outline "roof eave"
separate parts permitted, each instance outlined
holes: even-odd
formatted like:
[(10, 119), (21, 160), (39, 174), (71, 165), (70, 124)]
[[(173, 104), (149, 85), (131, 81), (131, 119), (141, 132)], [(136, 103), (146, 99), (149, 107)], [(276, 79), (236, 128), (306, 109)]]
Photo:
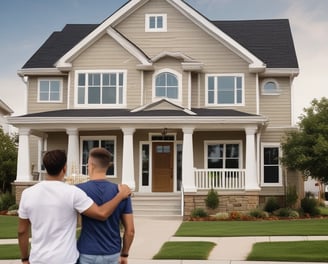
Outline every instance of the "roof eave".
[(260, 74), (260, 76), (267, 77), (293, 77), (293, 78), (298, 76), (300, 71), (299, 72), (299, 68), (268, 68)]
[(22, 77), (27, 76), (31, 76), (36, 75), (40, 76), (47, 75), (66, 75), (66, 74), (62, 72), (62, 69), (52, 68), (25, 68), (27, 69), (22, 69), (17, 71), (18, 76)]

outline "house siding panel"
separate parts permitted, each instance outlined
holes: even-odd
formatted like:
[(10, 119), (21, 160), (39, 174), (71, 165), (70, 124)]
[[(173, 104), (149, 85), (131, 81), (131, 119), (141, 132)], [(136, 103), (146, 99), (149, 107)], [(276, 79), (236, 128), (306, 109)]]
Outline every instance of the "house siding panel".
[[(246, 96), (245, 97), (246, 105), (242, 107), (232, 107), (246, 112), (254, 113), (256, 110), (256, 76), (249, 73), (248, 67), (248, 63), (200, 28), (165, 1), (158, 0), (149, 2), (140, 8), (119, 24), (116, 27), (120, 32), (144, 51), (151, 58), (159, 54), (164, 51), (176, 52), (180, 52), (204, 64), (201, 79), (201, 107), (205, 106), (205, 73), (215, 73), (219, 74), (226, 73), (245, 73)], [(163, 13), (167, 14), (167, 32), (145, 32), (145, 14), (150, 14), (153, 13)], [(197, 100), (193, 100), (193, 107), (197, 107)], [(186, 90), (182, 93), (186, 94)]]
[[(269, 127), (284, 126), (291, 126), (292, 122), (291, 117), (291, 95), (290, 82), (289, 78), (275, 78), (274, 80), (278, 82), (280, 90), (280, 95), (263, 95), (261, 90), (260, 103), (260, 114), (268, 117), (270, 121)], [(263, 83), (263, 79), (260, 83), (260, 90)]]

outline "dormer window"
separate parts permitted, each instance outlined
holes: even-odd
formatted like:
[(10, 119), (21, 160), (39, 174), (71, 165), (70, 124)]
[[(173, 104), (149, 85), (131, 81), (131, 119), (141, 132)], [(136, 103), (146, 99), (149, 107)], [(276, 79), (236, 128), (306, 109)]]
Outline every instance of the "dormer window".
[(167, 98), (172, 100), (179, 101), (181, 100), (181, 74), (175, 71), (168, 69), (164, 69), (154, 74), (153, 85), (154, 88), (153, 93), (153, 97), (156, 98)]
[(167, 15), (165, 14), (146, 14), (145, 21), (145, 31), (148, 32), (166, 32), (167, 30)]

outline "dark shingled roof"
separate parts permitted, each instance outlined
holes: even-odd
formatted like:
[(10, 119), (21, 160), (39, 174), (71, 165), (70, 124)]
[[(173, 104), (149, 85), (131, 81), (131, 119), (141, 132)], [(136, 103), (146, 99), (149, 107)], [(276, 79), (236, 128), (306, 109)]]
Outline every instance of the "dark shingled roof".
[(85, 37), (99, 25), (93, 24), (67, 24), (61, 32), (54, 32), (36, 52), (26, 63), (23, 67), (23, 69), (30, 68), (53, 68), (55, 63), (66, 53), (82, 40)]
[[(257, 57), (266, 63), (269, 68), (298, 68), (298, 64), (289, 22), (286, 18), (281, 20), (259, 20), (237, 21), (212, 21), (212, 23), (243, 46)], [(99, 25), (97, 24), (67, 24), (61, 32), (54, 32), (39, 49), (26, 63), (22, 69), (33, 68), (53, 68), (55, 63), (66, 53), (71, 49)]]
[[(136, 112), (132, 112), (128, 109), (71, 109), (67, 110), (60, 110), (44, 112), (28, 114), (22, 117), (88, 117), (86, 118), (93, 117), (138, 117), (171, 116), (195, 116), (190, 114), (189, 114), (182, 110), (149, 110)], [(258, 116), (256, 115), (242, 112), (230, 109), (212, 109), (194, 108), (190, 110), (197, 114), (196, 116), (199, 117), (217, 116), (218, 117), (235, 117)]]
[(298, 63), (292, 36), (288, 19), (278, 19), (274, 20), (258, 20), (236, 21), (213, 21), (212, 23), (260, 59), (267, 64), (267, 68), (298, 68)]

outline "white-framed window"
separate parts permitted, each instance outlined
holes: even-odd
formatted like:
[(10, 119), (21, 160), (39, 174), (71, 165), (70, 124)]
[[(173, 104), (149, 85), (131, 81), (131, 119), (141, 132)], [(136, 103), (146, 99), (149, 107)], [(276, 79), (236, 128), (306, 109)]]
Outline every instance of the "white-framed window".
[(162, 69), (162, 70), (155, 72), (153, 76), (153, 98), (166, 98), (170, 99), (174, 101), (181, 101), (182, 93), (182, 78), (181, 74), (173, 70), (169, 69)]
[(261, 91), (262, 89), (262, 95), (280, 95), (280, 89), (279, 84), (276, 80), (272, 79), (267, 79), (263, 81)]
[(111, 71), (76, 71), (76, 96), (75, 101), (77, 106), (84, 107), (82, 106), (103, 107), (121, 107), (125, 105), (126, 83), (126, 70), (115, 70)]
[(238, 169), (242, 168), (242, 149), (241, 151), (242, 145), (242, 141), (231, 141), (227, 142), (219, 141), (205, 141), (205, 147), (204, 151), (205, 155), (205, 168), (212, 169)]
[(167, 14), (146, 14), (145, 17), (145, 31), (148, 32), (166, 32), (167, 30)]
[(261, 145), (261, 164), (262, 186), (281, 186), (282, 184), (282, 170), (280, 162), (280, 154), (281, 150), (280, 149), (280, 145), (277, 143), (264, 143), (262, 144)]
[(60, 103), (62, 102), (63, 86), (63, 80), (60, 78), (50, 78), (52, 79), (46, 78), (42, 78), (38, 79), (38, 102), (47, 103)]
[(80, 160), (81, 160), (80, 165), (81, 163), (81, 172), (84, 176), (88, 174), (88, 165), (87, 167), (88, 161), (89, 153), (92, 148), (101, 147), (106, 149), (113, 155), (113, 159), (112, 161), (113, 165), (108, 169), (106, 174), (107, 176), (112, 178), (117, 177), (116, 168), (117, 167), (116, 162), (116, 137), (114, 136), (92, 136), (88, 137), (81, 137), (81, 142), (80, 147), (81, 145), (81, 152), (80, 150), (81, 155)]
[(221, 105), (227, 105), (225, 106), (234, 105), (244, 105), (244, 74), (206, 74), (206, 106)]

